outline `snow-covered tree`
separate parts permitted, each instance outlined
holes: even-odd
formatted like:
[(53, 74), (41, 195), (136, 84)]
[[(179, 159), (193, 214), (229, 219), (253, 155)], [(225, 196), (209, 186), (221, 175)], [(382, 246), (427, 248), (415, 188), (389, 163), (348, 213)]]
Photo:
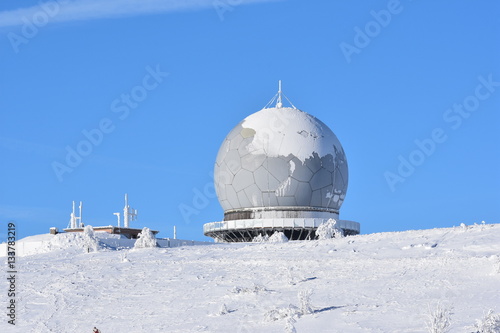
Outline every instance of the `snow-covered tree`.
[(98, 241), (96, 237), (92, 226), (88, 225), (84, 227), (83, 234), (83, 239), (84, 251), (87, 253), (92, 252), (90, 251), (96, 252), (98, 249)]
[(134, 245), (134, 249), (141, 248), (147, 248), (156, 247), (158, 246), (156, 240), (155, 236), (152, 231), (148, 228), (144, 227), (142, 231), (138, 236), (138, 238)]
[(335, 219), (329, 219), (328, 221), (323, 223), (317, 228), (316, 233), (317, 238), (321, 240), (326, 239), (336, 238), (340, 238), (344, 237), (344, 235), (342, 229), (338, 227), (337, 222)]
[(485, 317), (480, 320), (476, 321), (475, 329), (477, 330), (477, 333), (500, 333), (500, 315), (495, 315), (491, 309), (489, 311)]
[(428, 318), (427, 326), (429, 333), (445, 333), (449, 331), (449, 327), (451, 323), (451, 313), (449, 309), (443, 308), (439, 303), (435, 309), (430, 311)]

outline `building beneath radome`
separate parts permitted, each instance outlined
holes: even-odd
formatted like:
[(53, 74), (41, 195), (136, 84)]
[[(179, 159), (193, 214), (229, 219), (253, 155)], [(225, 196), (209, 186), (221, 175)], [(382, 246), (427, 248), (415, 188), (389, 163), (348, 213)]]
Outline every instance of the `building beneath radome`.
[[(313, 116), (296, 108), (282, 93), (280, 84), (279, 91), (263, 109), (249, 116), (239, 123), (227, 136), (221, 146), (216, 159), (214, 174), (215, 187), (219, 201), (224, 211), (224, 221), (204, 224), (204, 234), (219, 241), (234, 242), (244, 242), (251, 241), (259, 235), (270, 235), (277, 231), (283, 232), (289, 240), (315, 239), (315, 230), (330, 219), (334, 219), (346, 235), (360, 234), (360, 225), (356, 222), (339, 219), (339, 210), (345, 198), (348, 184), (348, 166), (344, 151), (338, 139), (328, 126)], [(285, 107), (283, 98), (289, 103), (290, 107)]]

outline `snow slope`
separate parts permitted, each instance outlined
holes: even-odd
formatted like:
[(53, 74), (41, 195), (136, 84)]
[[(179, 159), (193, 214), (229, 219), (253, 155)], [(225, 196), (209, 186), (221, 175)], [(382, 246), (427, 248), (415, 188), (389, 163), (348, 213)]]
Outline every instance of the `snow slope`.
[[(55, 251), (56, 250), (65, 250), (80, 249), (84, 247), (86, 242), (81, 233), (76, 233), (70, 232), (68, 233), (61, 233), (56, 235), (46, 234), (31, 236), (22, 239), (16, 242), (16, 254), (18, 257)], [(94, 235), (98, 241), (100, 249), (110, 249), (119, 250), (129, 248), (133, 248), (137, 239), (129, 239), (122, 235), (114, 234), (110, 234), (106, 232), (95, 232)], [(166, 238), (155, 239), (160, 247), (176, 247), (188, 245), (211, 245), (211, 242), (207, 242)], [(0, 257), (7, 257), (7, 246), (3, 242), (0, 246)]]
[[(3, 319), (0, 325), (0, 332), (90, 332), (95, 325), (104, 333), (139, 332), (286, 332), (285, 325), (292, 325), (297, 332), (427, 332), (425, 327), (428, 313), (438, 304), (452, 311), (450, 332), (472, 332), (474, 323), (491, 309), (500, 314), (500, 224), (453, 228), (361, 235), (338, 239), (281, 243), (237, 244), (120, 250), (102, 249), (98, 252), (85, 253), (80, 247), (71, 247), (19, 258), (18, 324), (14, 328)], [(313, 313), (297, 316), (291, 322), (285, 315), (300, 306), (297, 294), (308, 290), (313, 291), (310, 299)], [(278, 312), (286, 317), (273, 321), (265, 317), (275, 317)], [(6, 304), (6, 293), (2, 292), (2, 304)], [(5, 280), (2, 288), (8, 289)]]

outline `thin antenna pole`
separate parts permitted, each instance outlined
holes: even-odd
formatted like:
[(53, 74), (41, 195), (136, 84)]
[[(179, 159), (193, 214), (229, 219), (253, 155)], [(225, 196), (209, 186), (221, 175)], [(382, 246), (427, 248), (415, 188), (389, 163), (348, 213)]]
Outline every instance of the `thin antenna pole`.
[(125, 228), (129, 228), (129, 211), (128, 198), (128, 194), (125, 194), (125, 199), (124, 216), (124, 226)]
[(80, 227), (84, 226), (83, 225), (82, 218), (82, 201), (80, 201), (79, 210), (79, 217)]
[(71, 221), (70, 225), (72, 229), (73, 229), (77, 227), (76, 225), (75, 208), (75, 201), (73, 201), (72, 204), (72, 208)]
[(118, 212), (116, 213), (114, 213), (112, 214), (117, 216), (117, 223), (118, 221), (117, 225), (119, 229), (121, 227), (120, 224), (120, 213)]
[(279, 80), (278, 99), (277, 97), (276, 109), (277, 108), (281, 108), (282, 106), (282, 95), (281, 84), (281, 80)]

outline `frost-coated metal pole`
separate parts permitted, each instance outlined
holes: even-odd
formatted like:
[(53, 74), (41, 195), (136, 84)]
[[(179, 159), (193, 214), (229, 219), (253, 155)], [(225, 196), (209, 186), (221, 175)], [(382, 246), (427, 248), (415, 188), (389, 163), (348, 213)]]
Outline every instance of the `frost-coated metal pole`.
[(128, 194), (125, 194), (125, 199), (124, 216), (124, 226), (125, 228), (129, 228), (129, 211), (128, 198)]
[(117, 216), (117, 225), (119, 229), (120, 227), (120, 221), (121, 223), (120, 218), (120, 213), (118, 212), (112, 214)]
[(279, 80), (279, 85), (278, 96), (276, 106), (276, 108), (281, 108), (283, 104), (282, 103), (282, 97), (281, 84), (281, 80)]
[(82, 212), (82, 201), (80, 201), (79, 210), (79, 219), (80, 227), (83, 227)]
[(75, 201), (73, 201), (72, 204), (72, 210), (70, 222), (70, 226), (72, 229), (76, 228), (76, 224), (75, 211)]

